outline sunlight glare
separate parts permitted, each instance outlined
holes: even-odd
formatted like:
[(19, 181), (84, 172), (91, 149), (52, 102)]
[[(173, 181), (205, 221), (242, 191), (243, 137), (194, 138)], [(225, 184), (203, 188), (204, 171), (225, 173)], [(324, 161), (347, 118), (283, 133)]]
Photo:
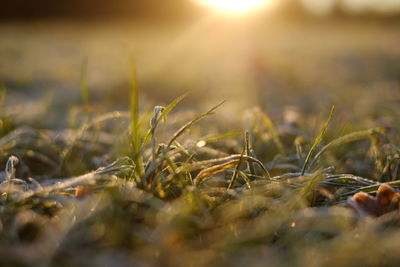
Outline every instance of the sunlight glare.
[(201, 0), (201, 3), (211, 7), (225, 11), (232, 12), (241, 12), (260, 8), (267, 4), (271, 0)]

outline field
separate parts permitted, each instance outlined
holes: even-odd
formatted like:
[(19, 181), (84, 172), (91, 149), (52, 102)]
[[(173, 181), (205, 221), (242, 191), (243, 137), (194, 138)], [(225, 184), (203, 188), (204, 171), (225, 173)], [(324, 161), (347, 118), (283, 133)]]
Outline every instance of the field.
[(238, 18), (209, 16), (192, 22), (141, 21), (97, 22), (90, 21), (72, 22), (65, 21), (7, 22), (0, 23), (0, 165), (4, 171), (0, 172), (0, 264), (6, 266), (354, 266), (397, 266), (399, 262), (400, 218), (397, 206), (393, 211), (374, 216), (372, 211), (349, 208), (350, 198), (361, 191), (375, 196), (381, 183), (386, 183), (399, 190), (400, 122), (400, 26), (398, 20), (357, 18), (292, 20), (273, 17)]

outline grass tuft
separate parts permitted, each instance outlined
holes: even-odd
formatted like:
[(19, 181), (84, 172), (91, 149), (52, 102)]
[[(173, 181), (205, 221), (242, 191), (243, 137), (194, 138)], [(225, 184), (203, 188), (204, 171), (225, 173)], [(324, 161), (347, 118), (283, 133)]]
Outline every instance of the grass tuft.
[[(45, 128), (42, 124), (15, 116), (1, 91), (4, 116), (11, 121), (9, 130), (0, 134), (0, 162), (5, 168), (0, 174), (0, 257), (5, 264), (13, 265), (95, 266), (110, 262), (114, 265), (187, 266), (229, 266), (269, 264), (275, 266), (328, 265), (353, 266), (396, 265), (399, 260), (396, 253), (381, 253), (380, 246), (397, 252), (399, 239), (399, 213), (388, 213), (379, 218), (366, 220), (345, 206), (347, 199), (358, 192), (375, 193), (385, 178), (396, 190), (400, 188), (399, 176), (400, 148), (397, 136), (379, 127), (349, 133), (322, 145), (328, 126), (337, 128), (339, 119), (331, 122), (334, 106), (307, 154), (305, 149), (309, 142), (307, 129), (316, 122), (317, 115), (307, 114), (289, 124), (285, 119), (272, 121), (266, 114), (252, 111), (253, 126), (241, 139), (242, 128), (237, 119), (233, 130), (229, 131), (220, 117), (209, 118), (224, 102), (199, 115), (173, 109), (182, 103), (187, 94), (178, 97), (165, 107), (156, 105), (153, 109), (141, 109), (140, 96), (136, 65), (132, 60), (130, 96), (130, 112), (105, 112), (101, 114), (77, 111), (77, 126)], [(353, 127), (360, 129), (371, 127), (369, 119)], [(52, 112), (57, 105), (48, 105), (45, 112)], [(384, 122), (397, 119), (386, 114)], [(320, 162), (323, 158), (330, 164), (328, 168)], [(355, 142), (369, 138), (371, 142)], [(383, 179), (375, 179), (378, 171)], [(210, 120), (202, 124), (198, 123), (206, 118)], [(371, 243), (380, 245), (366, 248)]]

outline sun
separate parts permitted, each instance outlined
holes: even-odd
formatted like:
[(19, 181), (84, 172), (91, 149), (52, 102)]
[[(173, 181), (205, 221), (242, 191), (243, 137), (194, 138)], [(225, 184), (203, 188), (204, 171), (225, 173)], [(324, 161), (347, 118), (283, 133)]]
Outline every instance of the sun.
[(200, 0), (200, 3), (221, 10), (229, 12), (240, 12), (247, 11), (260, 8), (266, 5), (271, 0)]

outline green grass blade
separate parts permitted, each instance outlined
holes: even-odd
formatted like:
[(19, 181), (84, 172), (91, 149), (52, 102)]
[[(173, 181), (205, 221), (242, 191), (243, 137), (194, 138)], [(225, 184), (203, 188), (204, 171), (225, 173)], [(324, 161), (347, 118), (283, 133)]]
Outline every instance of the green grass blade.
[(167, 148), (169, 149), (175, 140), (180, 136), (188, 129), (192, 126), (206, 117), (213, 114), (215, 110), (219, 108), (225, 101), (222, 101), (222, 102), (212, 108), (206, 112), (200, 115), (194, 119), (190, 121), (179, 129), (173, 136), (168, 143)]
[(330, 113), (327, 120), (326, 121), (323, 126), (320, 133), (315, 140), (309, 152), (308, 153), (301, 171), (301, 175), (304, 175), (305, 172), (308, 164), (310, 160), (312, 155), (322, 140), (325, 135), (327, 128), (329, 124), (334, 111), (334, 106), (332, 106)]
[(228, 132), (223, 134), (208, 136), (204, 137), (199, 140), (204, 141), (207, 143), (217, 142), (223, 140), (236, 137), (241, 135), (243, 133), (240, 131), (234, 131), (232, 132)]
[(272, 121), (269, 116), (265, 113), (261, 111), (259, 111), (259, 113), (264, 124), (268, 130), (271, 134), (274, 142), (282, 155), (285, 155), (285, 150), (283, 145), (281, 141), (278, 133)]
[(166, 116), (170, 113), (170, 111), (174, 109), (176, 105), (180, 103), (184, 98), (186, 98), (189, 93), (189, 92), (186, 93), (180, 96), (175, 99), (166, 107), (165, 108), (163, 112), (162, 112), (160, 116), (159, 121), (164, 120), (165, 120)]
[(136, 65), (134, 59), (132, 59), (131, 66), (131, 80), (130, 101), (131, 123), (131, 137), (133, 152), (133, 159), (137, 168), (136, 173), (139, 177), (143, 176), (144, 171), (143, 164), (140, 152), (140, 147), (139, 124), (139, 88), (137, 74), (137, 70)]
[[(157, 125), (160, 121), (165, 120), (165, 119), (170, 112), (170, 111), (174, 109), (176, 105), (180, 103), (189, 93), (189, 92), (180, 96), (175, 99), (166, 107), (165, 108), (158, 118), (157, 121)], [(152, 137), (152, 129), (149, 129), (143, 141), (142, 145), (142, 149), (149, 143)]]

